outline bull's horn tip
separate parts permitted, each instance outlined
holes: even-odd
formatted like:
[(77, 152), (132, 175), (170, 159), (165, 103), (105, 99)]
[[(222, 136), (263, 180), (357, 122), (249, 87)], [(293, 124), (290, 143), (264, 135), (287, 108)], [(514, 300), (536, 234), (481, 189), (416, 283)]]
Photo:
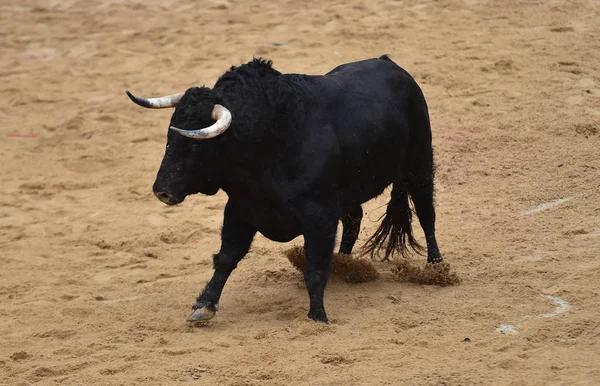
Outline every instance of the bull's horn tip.
[(128, 90), (125, 91), (130, 100), (131, 100), (136, 103), (137, 103), (136, 99), (138, 99)]

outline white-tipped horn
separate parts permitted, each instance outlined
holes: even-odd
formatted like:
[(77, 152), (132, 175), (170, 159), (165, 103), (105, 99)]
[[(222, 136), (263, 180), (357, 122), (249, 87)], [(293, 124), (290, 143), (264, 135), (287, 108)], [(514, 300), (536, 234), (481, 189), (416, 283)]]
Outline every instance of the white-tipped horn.
[(211, 116), (216, 122), (209, 127), (196, 130), (183, 130), (173, 126), (170, 126), (169, 128), (188, 138), (203, 140), (213, 138), (225, 132), (229, 127), (232, 121), (232, 114), (228, 109), (221, 105), (215, 103)]
[(131, 100), (135, 103), (143, 107), (148, 108), (152, 108), (157, 109), (175, 107), (182, 97), (183, 97), (184, 93), (179, 93), (156, 98), (140, 98), (133, 95), (127, 90), (126, 93)]

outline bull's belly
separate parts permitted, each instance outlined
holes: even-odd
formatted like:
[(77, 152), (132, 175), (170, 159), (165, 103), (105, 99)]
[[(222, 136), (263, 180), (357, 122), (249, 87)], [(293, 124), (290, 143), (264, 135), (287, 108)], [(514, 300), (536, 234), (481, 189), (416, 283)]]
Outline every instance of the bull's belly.
[(299, 221), (290, 210), (272, 205), (263, 205), (253, 202), (249, 202), (240, 205), (242, 219), (253, 226), (264, 236), (272, 241), (281, 242), (288, 242), (301, 235), (301, 226)]
[(292, 231), (290, 230), (288, 231), (280, 229), (276, 230), (270, 229), (268, 230), (259, 230), (259, 234), (260, 233), (267, 238), (272, 241), (285, 243), (291, 241), (297, 237), (301, 235), (301, 232), (297, 230)]

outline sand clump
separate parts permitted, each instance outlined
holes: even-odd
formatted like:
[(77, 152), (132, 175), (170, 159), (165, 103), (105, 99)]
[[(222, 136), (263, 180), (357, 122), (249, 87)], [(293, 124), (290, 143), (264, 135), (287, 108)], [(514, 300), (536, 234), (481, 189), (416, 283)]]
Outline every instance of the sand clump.
[[(352, 255), (334, 254), (331, 270), (332, 276), (337, 277), (348, 283), (360, 283), (373, 281), (379, 278), (379, 273), (370, 261), (356, 258)], [(295, 268), (302, 272), (304, 271), (305, 259), (305, 255), (304, 248), (298, 246), (290, 249), (284, 252), (286, 256)]]
[[(406, 259), (401, 258), (396, 261), (392, 271), (394, 279), (401, 282), (412, 282), (417, 284), (447, 286), (459, 284), (461, 280), (457, 274), (453, 271), (448, 263), (444, 262), (436, 264), (427, 263), (424, 265), (418, 265), (410, 262)], [(362, 283), (376, 280), (381, 276), (371, 261), (357, 258), (352, 255), (334, 254), (331, 270), (332, 277), (337, 277), (348, 283)], [(305, 260), (304, 247), (296, 246), (284, 252), (286, 256), (293, 266), (301, 272), (304, 272)]]
[(412, 263), (405, 259), (398, 259), (395, 267), (391, 270), (396, 280), (405, 282), (406, 281), (420, 284), (429, 285), (449, 286), (459, 284), (461, 281), (459, 277), (451, 268), (449, 264), (444, 262), (435, 264), (430, 263), (420, 266)]

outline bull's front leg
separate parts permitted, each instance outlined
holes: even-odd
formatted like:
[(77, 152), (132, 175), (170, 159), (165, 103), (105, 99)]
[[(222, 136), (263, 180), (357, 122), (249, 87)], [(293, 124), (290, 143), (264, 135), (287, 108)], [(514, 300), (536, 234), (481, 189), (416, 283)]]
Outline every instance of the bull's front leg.
[(225, 207), (223, 225), (221, 238), (222, 238), (221, 248), (218, 254), (213, 256), (213, 262), (214, 274), (201, 293), (193, 307), (193, 312), (187, 320), (191, 322), (201, 321), (211, 319), (215, 314), (218, 308), (218, 303), (225, 284), (232, 271), (236, 268), (240, 260), (246, 255), (250, 248), (253, 239), (256, 233), (256, 229), (250, 225), (242, 221), (237, 205), (230, 200)]
[(322, 322), (328, 324), (328, 320), (324, 306), (324, 293), (327, 282), (331, 264), (339, 218), (338, 209), (333, 205), (329, 206), (313, 205), (309, 205), (303, 217), (303, 231), (305, 246), (306, 259), (304, 277), (310, 300), (310, 306), (308, 317), (315, 321)]

